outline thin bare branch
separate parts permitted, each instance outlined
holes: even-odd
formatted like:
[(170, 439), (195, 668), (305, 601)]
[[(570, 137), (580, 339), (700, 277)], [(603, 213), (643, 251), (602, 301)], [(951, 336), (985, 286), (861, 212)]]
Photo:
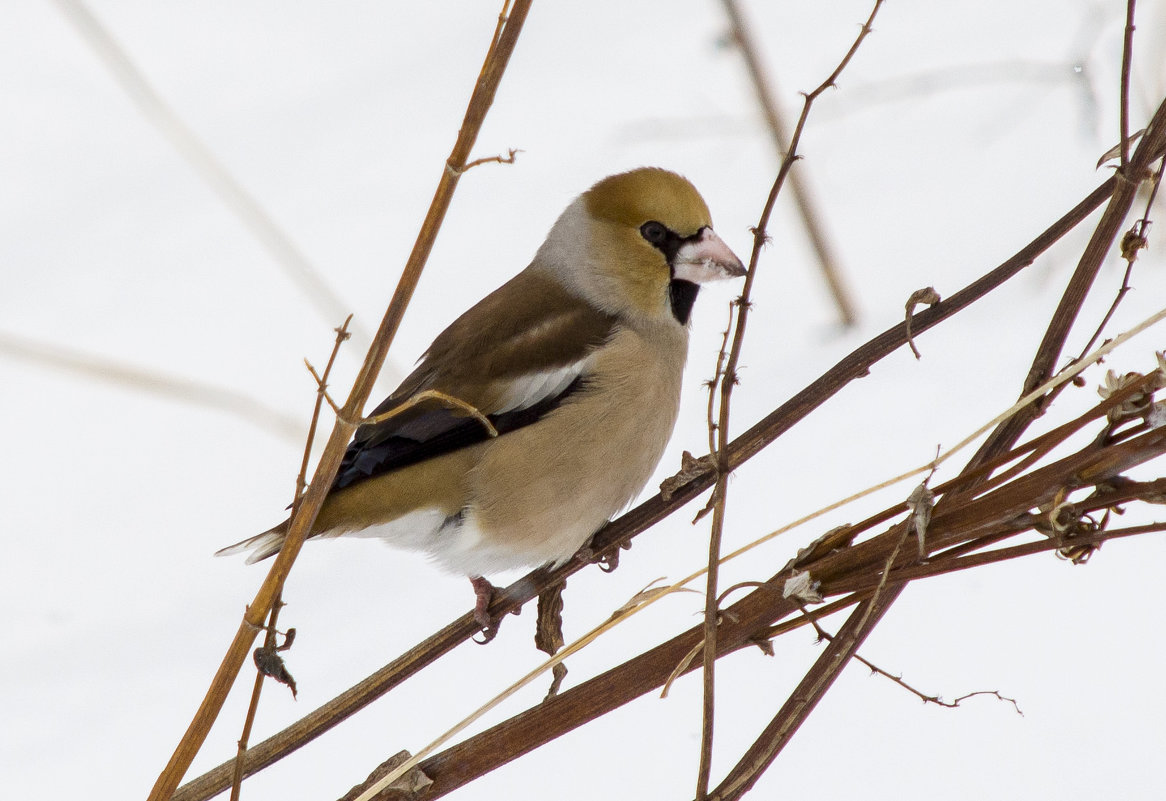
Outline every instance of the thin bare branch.
[[(237, 751), (233, 766), (230, 801), (239, 801), (244, 773), (245, 757), (257, 711), (262, 688), (264, 683), (265, 673), (257, 669), (250, 700), (241, 734), (237, 744)], [(264, 649), (274, 649), (276, 645), (276, 625), (279, 611), (283, 604), (281, 598), (277, 597), (268, 619), (264, 644)]]
[[(311, 482), (291, 520), (284, 544), (245, 614), (204, 699), (182, 739), (151, 791), (149, 801), (168, 801), (204, 741), (246, 657), (258, 627), (262, 625), (330, 489), (355, 426), (347, 420), (359, 418), (420, 277), (458, 183), (458, 175), (443, 168), (436, 192), (396, 289), (343, 410), (338, 417)], [(530, 8), (531, 0), (517, 0), (500, 32), (496, 33), (471, 97), (459, 134), (446, 164), (456, 171), (463, 169), (494, 96)]]
[[(518, 149), (510, 148), (506, 156), (498, 155), (475, 159), (469, 162), (457, 173), (459, 176), (464, 174), (471, 169), (488, 163), (511, 164), (515, 162), (517, 154), (522, 151)], [(449, 171), (454, 169), (452, 167), (448, 167)]]
[(1135, 28), (1134, 23), (1136, 0), (1127, 0), (1126, 18), (1124, 32), (1120, 85), (1120, 106), (1119, 115), (1120, 137), (1120, 171), (1125, 175), (1129, 161), (1129, 144), (1130, 140), (1129, 125), (1129, 98), (1130, 80), (1133, 52), (1133, 36)]
[(733, 389), (737, 382), (737, 373), (750, 311), (750, 298), (761, 251), (768, 240), (767, 229), (777, 197), (798, 156), (798, 147), (814, 101), (834, 83), (871, 30), (871, 25), (884, 0), (875, 0), (870, 14), (850, 48), (826, 80), (806, 96), (792, 137), (757, 224), (753, 230), (754, 242), (741, 295), (736, 302), (737, 316), (733, 339), (720, 381), (720, 403), (717, 427), (717, 447), (712, 453), (717, 467), (713, 513), (708, 554), (704, 619), (702, 736), (695, 795), (697, 801), (703, 801), (708, 793), (712, 758), (715, 706), (715, 665), (717, 657), (717, 630), (720, 612), (717, 604), (719, 568), (728, 486), (729, 467), (727, 457), (729, 442), (728, 432)]
[[(342, 344), (350, 338), (348, 326), (352, 319), (350, 314), (341, 326), (335, 329), (336, 337), (322, 376), (316, 375), (315, 370), (309, 366), (317, 380), (317, 391), (312, 416), (304, 446), (300, 469), (297, 475), (292, 504), (293, 512), (298, 506), (307, 483), (307, 471), (324, 400), (332, 401), (326, 394), (327, 383)], [(231, 801), (239, 801), (244, 775), (245, 757), (258, 707), (259, 700), (266, 672), (257, 668), (250, 701), (239, 740), (232, 778)], [(269, 652), (276, 650), (277, 621), (280, 610), (284, 605), (281, 592), (275, 596), (268, 618), (263, 649)], [(284, 644), (284, 648), (290, 646), (290, 640)]]
[[(984, 690), (971, 692), (961, 696), (950, 702), (944, 701), (940, 696), (926, 694), (905, 681), (901, 675), (892, 674), (856, 652), (853, 659), (865, 666), (874, 674), (881, 676), (898, 685), (924, 702), (951, 709), (958, 708), (963, 701), (973, 697), (984, 695), (991, 695), (1001, 701), (1011, 703), (1018, 714), (1023, 715), (1015, 699), (1003, 696), (997, 691)], [(809, 610), (803, 605), (802, 610), (804, 619), (808, 621), (821, 641), (833, 641), (834, 636), (829, 633), (818, 623), (816, 618), (811, 617)]]

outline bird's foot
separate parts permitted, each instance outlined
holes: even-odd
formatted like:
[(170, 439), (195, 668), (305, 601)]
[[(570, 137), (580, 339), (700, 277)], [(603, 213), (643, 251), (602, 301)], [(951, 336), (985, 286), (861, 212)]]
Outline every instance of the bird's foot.
[(473, 612), (473, 618), (481, 627), (482, 639), (474, 641), (483, 644), (490, 642), (498, 633), (501, 623), (501, 616), (495, 617), (489, 612), (489, 608), (498, 590), (486, 578), (479, 576), (469, 577), (475, 593), (475, 604)]
[(625, 544), (613, 550), (598, 553), (591, 547), (590, 541), (585, 544), (574, 554), (573, 558), (583, 564), (598, 564), (601, 570), (605, 572), (612, 572), (618, 567), (621, 550), (630, 548), (630, 543)]

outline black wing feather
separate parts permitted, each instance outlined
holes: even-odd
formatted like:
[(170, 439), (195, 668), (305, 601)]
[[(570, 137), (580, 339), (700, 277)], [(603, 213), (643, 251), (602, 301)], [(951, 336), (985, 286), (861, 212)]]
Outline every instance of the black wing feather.
[[(488, 439), (491, 435), (480, 421), (433, 401), (433, 405), (404, 413), (400, 423), (390, 435), (373, 427), (363, 439), (359, 430), (344, 456), (332, 489), (337, 490), (366, 479), (459, 449)], [(559, 394), (545, 399), (527, 408), (486, 416), (500, 436), (533, 423), (557, 407), (570, 396), (584, 387), (584, 379), (581, 375)]]

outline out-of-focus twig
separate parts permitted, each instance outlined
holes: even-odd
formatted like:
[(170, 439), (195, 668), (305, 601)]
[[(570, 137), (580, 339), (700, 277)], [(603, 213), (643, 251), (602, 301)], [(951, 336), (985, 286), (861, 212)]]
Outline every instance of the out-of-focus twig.
[[(342, 319), (349, 313), (349, 305), (342, 300), (307, 257), (251, 193), (247, 191), (190, 127), (177, 114), (150, 83), (125, 50), (82, 0), (56, 0), (59, 7), (109, 69), (123, 89), (144, 115), (269, 253), (276, 263), (299, 288), (323, 319), (330, 321)], [(370, 340), (367, 332), (354, 326), (360, 346), (367, 346)]]
[(235, 390), (128, 364), (95, 354), (6, 332), (0, 332), (0, 354), (24, 360), (36, 365), (61, 370), (137, 391), (149, 392), (171, 401), (214, 409), (240, 418), (285, 440), (299, 442), (303, 432), (302, 423), (294, 417)]
[[(790, 188), (795, 205), (825, 281), (837, 308), (842, 325), (848, 327), (857, 323), (857, 311), (829, 237), (823, 226), (821, 213), (810, 189), (798, 170), (789, 176)], [(781, 110), (775, 99), (772, 79), (768, 75), (756, 45), (736, 0), (722, 0), (729, 23), (732, 40), (740, 51), (775, 147), (781, 160), (787, 159), (792, 146), (787, 148), (788, 132)]]

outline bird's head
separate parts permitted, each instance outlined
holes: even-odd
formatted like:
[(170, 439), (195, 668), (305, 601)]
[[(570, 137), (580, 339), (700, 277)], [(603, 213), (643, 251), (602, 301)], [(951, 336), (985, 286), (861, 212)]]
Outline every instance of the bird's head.
[(609, 313), (650, 322), (667, 319), (686, 326), (700, 283), (745, 275), (745, 267), (713, 230), (707, 205), (692, 184), (680, 175), (660, 168), (641, 168), (602, 179), (570, 205), (553, 228), (535, 260), (556, 271), (565, 285)]

